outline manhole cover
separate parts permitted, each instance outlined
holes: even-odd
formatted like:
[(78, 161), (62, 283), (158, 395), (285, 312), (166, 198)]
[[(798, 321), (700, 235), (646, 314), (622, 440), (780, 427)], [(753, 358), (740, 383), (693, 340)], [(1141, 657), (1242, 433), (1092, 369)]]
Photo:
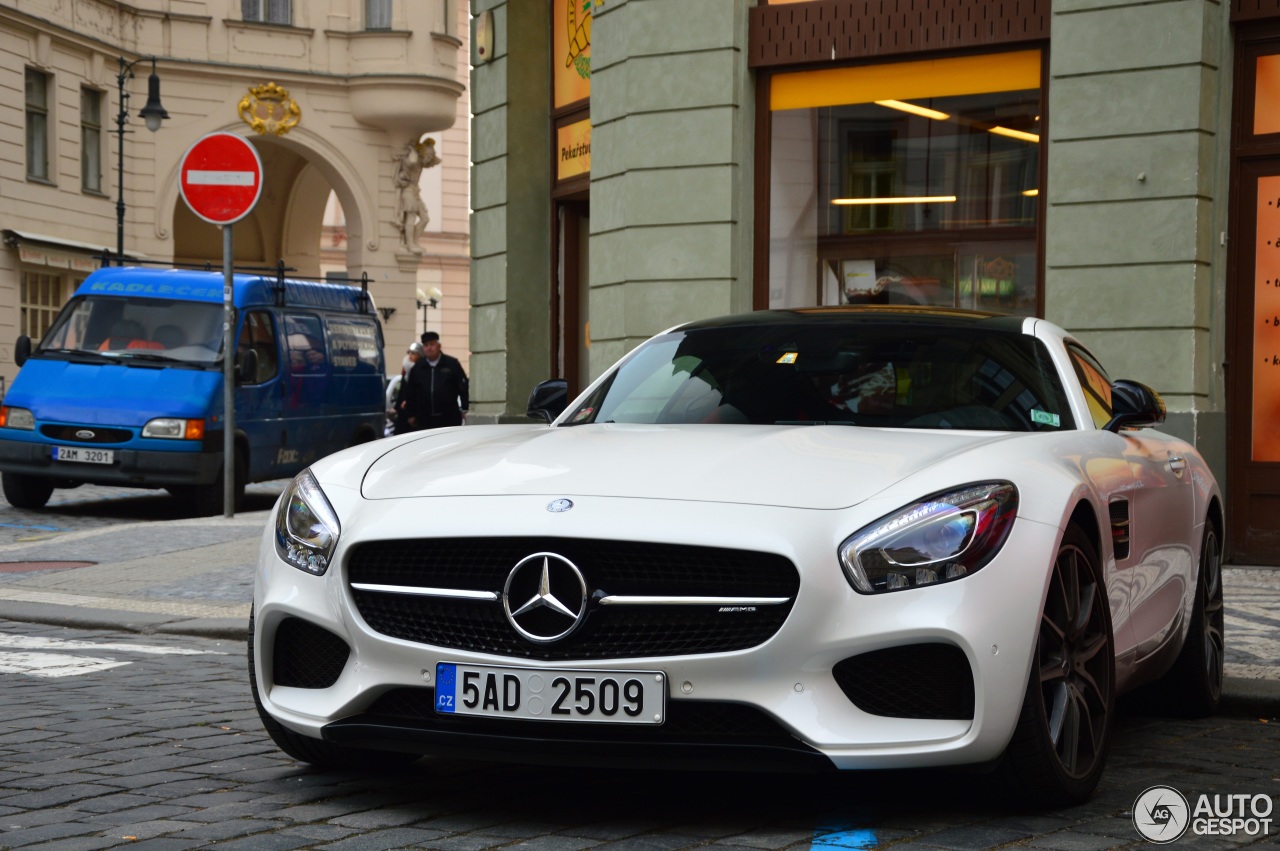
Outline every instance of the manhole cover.
[(0, 562), (0, 573), (32, 572), (33, 571), (70, 569), (91, 566), (98, 563), (87, 561), (25, 561), (23, 562)]

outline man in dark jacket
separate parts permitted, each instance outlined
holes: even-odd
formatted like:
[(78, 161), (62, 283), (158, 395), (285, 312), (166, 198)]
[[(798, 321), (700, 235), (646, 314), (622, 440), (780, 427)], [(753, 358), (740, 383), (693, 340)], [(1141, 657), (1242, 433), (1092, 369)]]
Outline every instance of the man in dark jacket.
[(431, 330), (422, 334), (421, 339), (424, 353), (412, 367), (406, 379), (407, 385), (406, 404), (412, 426), (416, 429), (427, 429), (464, 424), (469, 402), (467, 377), (458, 359), (442, 353), (439, 334)]

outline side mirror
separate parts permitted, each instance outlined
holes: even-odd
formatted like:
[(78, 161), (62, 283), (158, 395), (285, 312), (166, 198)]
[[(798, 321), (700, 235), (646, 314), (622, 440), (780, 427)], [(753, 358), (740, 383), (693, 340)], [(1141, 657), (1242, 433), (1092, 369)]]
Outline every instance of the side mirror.
[(541, 420), (549, 424), (564, 411), (568, 403), (568, 382), (563, 379), (552, 379), (537, 384), (530, 395), (527, 410), (527, 415), (532, 418)]
[(1160, 395), (1146, 385), (1135, 381), (1119, 379), (1111, 384), (1113, 416), (1104, 428), (1109, 431), (1118, 433), (1121, 428), (1140, 428), (1157, 426), (1166, 420), (1166, 406)]
[(14, 351), (14, 361), (16, 365), (20, 367), (29, 359), (32, 349), (32, 345), (30, 337), (26, 335), (20, 335), (17, 339)]
[(236, 369), (236, 384), (251, 384), (257, 382), (258, 360), (256, 350), (249, 348), (240, 352), (237, 358)]

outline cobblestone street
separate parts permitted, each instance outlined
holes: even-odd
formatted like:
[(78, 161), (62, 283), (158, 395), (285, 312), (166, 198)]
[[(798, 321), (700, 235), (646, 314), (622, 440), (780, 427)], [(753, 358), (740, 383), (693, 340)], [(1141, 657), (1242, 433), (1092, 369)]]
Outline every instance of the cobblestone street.
[[(1113, 757), (1097, 797), (1083, 806), (1037, 814), (1014, 813), (985, 776), (958, 772), (902, 772), (810, 777), (545, 769), (426, 759), (399, 774), (314, 772), (282, 755), (266, 737), (251, 705), (241, 643), (7, 624), (0, 637), (8, 647), (25, 646), (105, 663), (86, 673), (56, 677), (0, 672), (0, 849), (181, 849), (211, 847), (240, 851), (310, 848), (332, 851), (404, 848), (463, 849), (508, 848), (573, 849), (991, 848), (1098, 849), (1142, 846), (1129, 813), (1138, 794), (1155, 783), (1169, 784), (1185, 794), (1280, 795), (1280, 719), (1234, 714), (1204, 721), (1180, 721), (1125, 714), (1119, 727)], [(1186, 837), (1187, 848), (1277, 847), (1274, 826), (1269, 837)]]

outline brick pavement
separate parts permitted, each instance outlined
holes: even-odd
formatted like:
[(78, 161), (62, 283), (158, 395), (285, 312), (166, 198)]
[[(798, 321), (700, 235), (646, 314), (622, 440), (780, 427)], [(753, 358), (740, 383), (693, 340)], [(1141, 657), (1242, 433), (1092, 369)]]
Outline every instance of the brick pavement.
[[(1275, 720), (1232, 716), (1187, 721), (1125, 713), (1120, 717), (1107, 772), (1095, 797), (1081, 806), (1032, 813), (1013, 809), (986, 776), (965, 771), (873, 772), (813, 776), (566, 769), (426, 759), (400, 772), (313, 771), (288, 759), (267, 739), (251, 705), (241, 642), (179, 635), (151, 636), (20, 623), (7, 625), (4, 634), (30, 642), (82, 642), (131, 664), (86, 675), (44, 678), (0, 672), (0, 849), (67, 851), (126, 848), (136, 851), (176, 851), (212, 847), (226, 851), (363, 851), (367, 849), (521, 849), (627, 851), (863, 848), (925, 849), (1100, 849), (1144, 847), (1131, 820), (1134, 800), (1153, 783), (1167, 783), (1190, 797), (1205, 794), (1277, 795), (1280, 746)], [(1274, 824), (1268, 836), (1186, 837), (1173, 847), (1274, 849), (1280, 832)], [(174, 652), (162, 654), (140, 652), (157, 644)]]

